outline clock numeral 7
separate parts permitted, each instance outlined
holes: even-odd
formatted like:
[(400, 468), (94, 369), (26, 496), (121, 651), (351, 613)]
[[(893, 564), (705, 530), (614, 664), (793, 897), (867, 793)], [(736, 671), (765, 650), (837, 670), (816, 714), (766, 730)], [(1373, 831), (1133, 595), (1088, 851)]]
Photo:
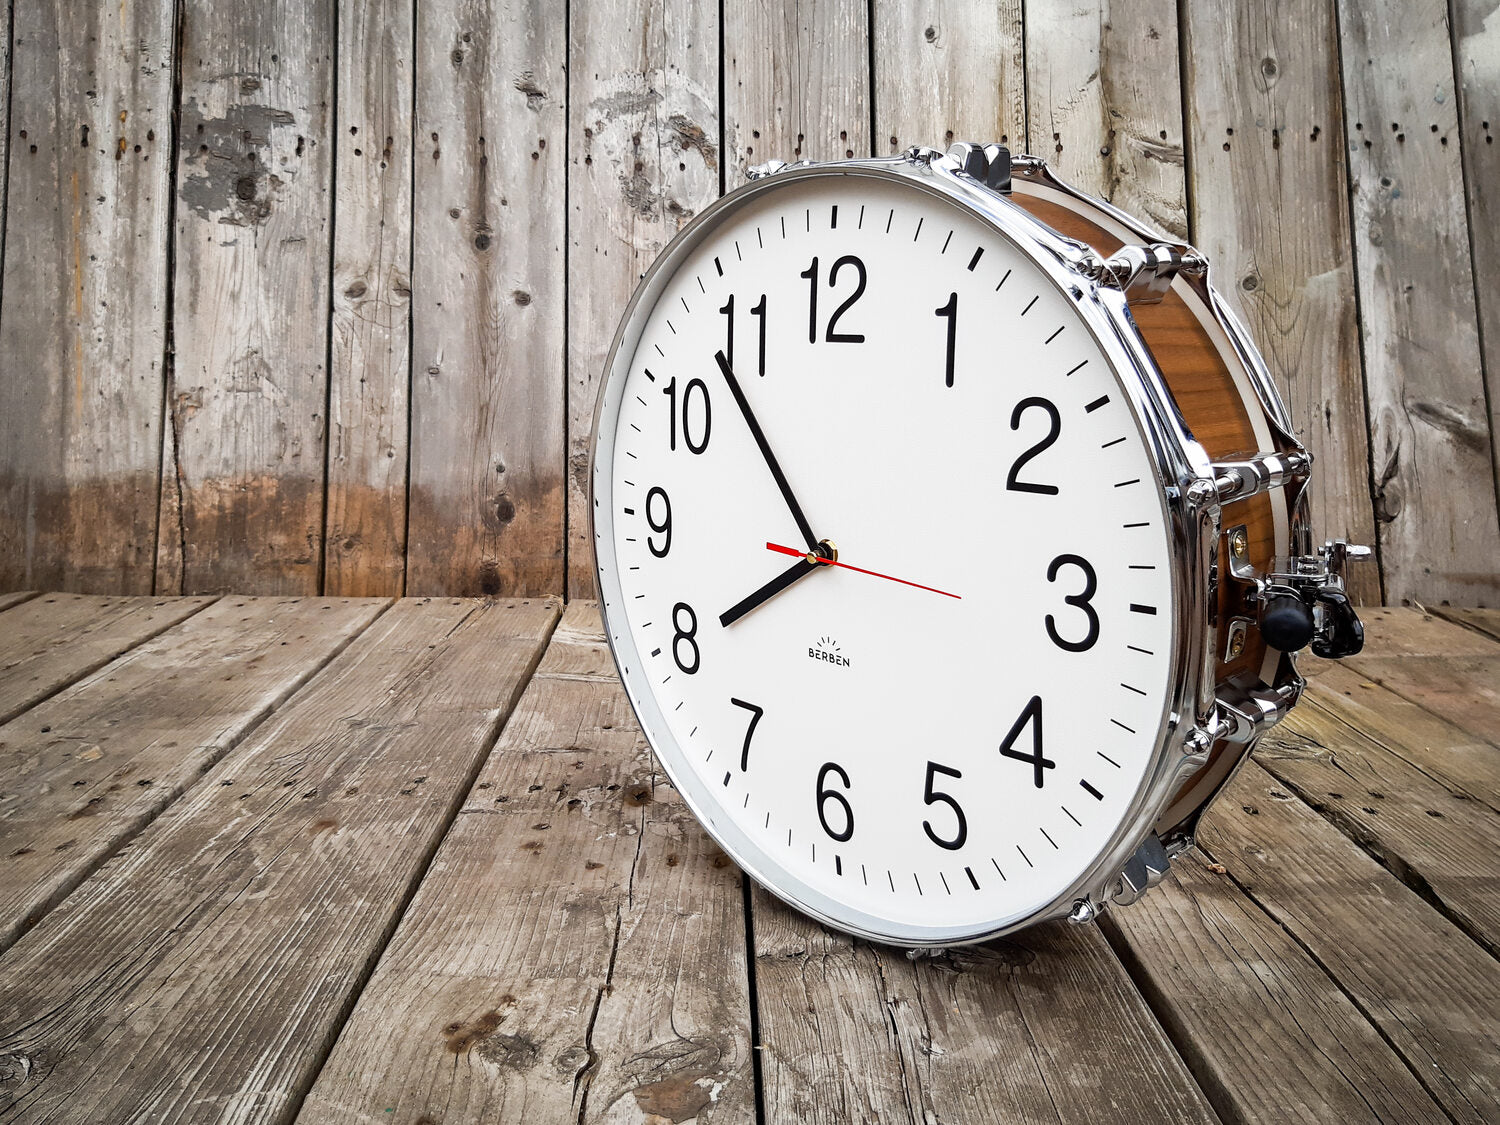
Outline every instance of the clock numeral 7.
[(752, 703), (731, 697), (729, 701), (732, 705), (749, 711), (751, 716), (744, 739), (740, 761), (740, 770), (745, 773), (748, 769), (748, 761), (751, 743), (757, 725), (764, 713), (764, 709)]
[[(750, 314), (759, 319), (759, 344), (757, 366), (758, 376), (765, 376), (766, 330), (766, 313), (767, 299), (766, 294), (762, 294), (758, 303), (750, 309)], [(734, 315), (735, 297), (731, 293), (726, 302), (718, 311), (726, 317), (726, 339), (725, 356), (731, 370), (735, 370), (735, 349), (734, 345), (735, 335)]]
[[(867, 337), (861, 333), (836, 332), (835, 328), (841, 318), (860, 298), (865, 293), (867, 278), (866, 268), (861, 259), (853, 255), (846, 255), (836, 260), (828, 275), (828, 284), (831, 289), (836, 283), (839, 273), (846, 265), (854, 267), (856, 274), (856, 286), (853, 292), (838, 308), (829, 319), (825, 331), (824, 341), (834, 343), (842, 342), (863, 343)], [(807, 270), (802, 271), (799, 276), (809, 280), (809, 343), (816, 343), (818, 322), (817, 310), (819, 259), (815, 256)]]
[[(1055, 768), (1057, 764), (1043, 755), (1042, 702), (1040, 696), (1033, 696), (1023, 709), (1000, 745), (1000, 753), (1004, 756), (1028, 763), (1033, 766), (1035, 787), (1040, 788), (1044, 787), (1044, 770)], [(1032, 752), (1028, 754), (1014, 749), (1015, 743), (1029, 724), (1032, 730)]]

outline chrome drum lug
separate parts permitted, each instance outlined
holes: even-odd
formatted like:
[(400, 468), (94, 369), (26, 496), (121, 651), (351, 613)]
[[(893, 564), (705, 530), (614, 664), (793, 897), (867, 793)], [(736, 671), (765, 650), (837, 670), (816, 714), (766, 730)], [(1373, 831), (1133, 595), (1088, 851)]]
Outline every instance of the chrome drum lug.
[(1127, 861), (1113, 885), (1110, 895), (1112, 904), (1128, 905), (1138, 900), (1147, 890), (1161, 882), (1169, 867), (1169, 859), (1165, 846), (1154, 832), (1149, 835), (1132, 857)]

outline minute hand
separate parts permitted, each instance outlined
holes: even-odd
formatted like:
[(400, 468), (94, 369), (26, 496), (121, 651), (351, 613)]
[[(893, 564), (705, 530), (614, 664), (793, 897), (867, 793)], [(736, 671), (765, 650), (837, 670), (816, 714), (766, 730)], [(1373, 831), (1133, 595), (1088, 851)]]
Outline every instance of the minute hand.
[(784, 474), (768, 444), (766, 437), (750, 407), (724, 353), (721, 349), (715, 356), (718, 367), (735, 400), (762, 455), (810, 551), (818, 553), (818, 543), (802, 510), (790, 487)]

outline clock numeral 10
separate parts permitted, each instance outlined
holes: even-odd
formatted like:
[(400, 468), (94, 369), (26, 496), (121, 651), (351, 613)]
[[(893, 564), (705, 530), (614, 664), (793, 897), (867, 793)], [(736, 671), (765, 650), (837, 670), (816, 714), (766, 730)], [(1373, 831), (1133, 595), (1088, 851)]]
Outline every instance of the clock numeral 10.
[[(750, 309), (750, 314), (759, 320), (759, 342), (757, 366), (758, 376), (765, 376), (766, 334), (766, 316), (767, 296), (762, 294), (758, 303)], [(731, 370), (735, 370), (735, 335), (734, 316), (735, 296), (730, 294), (726, 304), (718, 310), (726, 317), (726, 339), (725, 356)]]
[[(827, 323), (824, 338), (826, 342), (837, 343), (843, 342), (862, 343), (866, 338), (864, 334), (840, 332), (835, 330), (840, 319), (859, 299), (865, 292), (867, 280), (866, 268), (861, 259), (853, 255), (846, 255), (836, 260), (828, 275), (828, 284), (831, 289), (836, 283), (839, 273), (846, 265), (854, 267), (856, 274), (856, 286), (853, 292), (835, 311)], [(809, 280), (809, 343), (816, 343), (818, 323), (817, 309), (819, 265), (819, 258), (815, 256), (807, 270), (802, 271), (799, 276)]]
[[(851, 805), (843, 793), (825, 784), (829, 773), (835, 773), (846, 790), (851, 788), (850, 780), (845, 770), (835, 763), (829, 762), (822, 766), (817, 776), (817, 809), (820, 822), (828, 836), (838, 842), (846, 842), (851, 839), (854, 831), (854, 815)], [(830, 826), (826, 809), (830, 802), (840, 805), (843, 827), (838, 832)]]
[[(693, 454), (702, 454), (707, 448), (711, 431), (711, 403), (708, 389), (702, 380), (694, 378), (686, 384), (681, 397), (681, 432), (684, 443)], [(675, 376), (661, 392), (668, 397), (670, 406), (669, 427), (669, 448), (675, 451), (677, 447), (679, 413), (677, 381)], [(701, 420), (698, 439), (694, 441), (693, 408), (694, 401), (702, 403), (698, 415)]]

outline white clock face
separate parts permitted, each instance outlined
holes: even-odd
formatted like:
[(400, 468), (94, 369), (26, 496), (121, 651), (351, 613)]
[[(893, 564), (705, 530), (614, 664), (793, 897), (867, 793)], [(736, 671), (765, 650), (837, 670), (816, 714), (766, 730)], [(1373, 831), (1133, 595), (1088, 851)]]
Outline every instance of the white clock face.
[(1169, 698), (1174, 613), (1168, 531), (1157, 474), (1128, 397), (1071, 299), (996, 229), (946, 200), (885, 177), (804, 176), (759, 192), (706, 228), (626, 334), (605, 392), (595, 466), (596, 540), (607, 623), (631, 701), (673, 782), (732, 855), (780, 894), (849, 929), (899, 940), (953, 940), (993, 932), (1032, 916), (1077, 880), (1110, 842), (1146, 778)]

